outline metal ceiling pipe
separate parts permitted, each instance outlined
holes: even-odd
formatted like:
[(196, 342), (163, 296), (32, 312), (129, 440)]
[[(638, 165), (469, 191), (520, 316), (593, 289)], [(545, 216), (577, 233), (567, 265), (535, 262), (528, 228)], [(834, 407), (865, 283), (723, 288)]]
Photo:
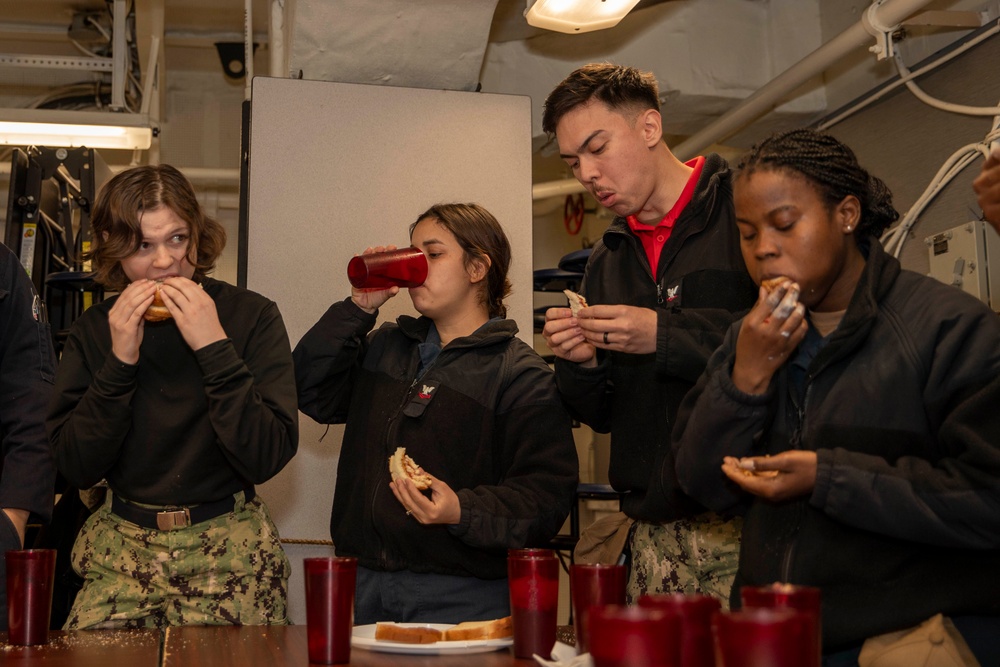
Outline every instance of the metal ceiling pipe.
[[(234, 168), (178, 167), (184, 176), (195, 185), (208, 185), (222, 187), (240, 187), (240, 169)], [(0, 163), (0, 180), (7, 181), (11, 172), (11, 165), (8, 161)], [(114, 174), (120, 173), (131, 166), (117, 164), (108, 166), (109, 170)]]
[(532, 187), (532, 199), (537, 200), (577, 193), (586, 191), (583, 185), (577, 179), (573, 178), (534, 184)]
[[(787, 95), (811, 78), (821, 73), (840, 58), (857, 48), (873, 42), (874, 38), (868, 31), (864, 20), (860, 20), (811, 53), (766, 84), (718, 119), (671, 149), (680, 160), (689, 160), (711, 144), (722, 141), (784, 102)], [(929, 3), (933, 0), (875, 0), (880, 4), (873, 9), (876, 20), (883, 25), (896, 25)], [(535, 184), (532, 188), (533, 199), (564, 195), (585, 191), (584, 187), (574, 178)]]
[(244, 100), (248, 102), (251, 98), (252, 84), (254, 73), (253, 24), (252, 0), (245, 0), (244, 13), (244, 81), (245, 85), (244, 90)]
[(286, 50), (285, 39), (285, 23), (284, 0), (272, 0), (271, 4), (268, 28), (269, 76), (274, 77), (288, 77), (285, 54)]
[[(787, 95), (814, 76), (821, 73), (838, 60), (858, 47), (871, 44), (874, 38), (867, 30), (864, 19), (859, 21), (779, 75), (735, 107), (686, 140), (674, 147), (674, 152), (680, 160), (688, 160), (709, 145), (723, 140), (775, 108), (784, 101)], [(872, 9), (875, 19), (882, 25), (895, 26), (928, 4), (933, 0), (876, 0), (880, 5)]]

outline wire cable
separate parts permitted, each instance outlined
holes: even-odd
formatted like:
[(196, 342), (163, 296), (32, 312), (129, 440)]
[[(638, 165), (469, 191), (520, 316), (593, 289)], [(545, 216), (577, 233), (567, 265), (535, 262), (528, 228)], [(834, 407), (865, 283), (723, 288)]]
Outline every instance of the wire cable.
[(977, 116), (995, 116), (1000, 114), (1000, 107), (976, 107), (951, 103), (932, 97), (925, 92), (913, 81), (914, 77), (902, 61), (900, 52), (896, 50), (894, 57), (894, 61), (902, 79), (911, 93), (924, 103), (938, 109), (959, 114)]
[[(961, 46), (946, 53), (939, 58), (926, 64), (911, 73), (916, 78), (938, 67), (1000, 32), (1000, 20), (996, 20), (993, 26), (965, 42)], [(823, 121), (816, 125), (817, 130), (826, 130), (853, 115), (878, 100), (905, 83), (903, 79), (900, 77), (854, 105), (846, 109), (832, 118)]]
[(962, 171), (980, 157), (988, 154), (988, 143), (991, 137), (995, 138), (998, 133), (994, 130), (989, 133), (984, 141), (964, 146), (950, 156), (945, 162), (923, 192), (906, 213), (898, 224), (883, 234), (881, 241), (886, 250), (898, 258), (913, 226), (915, 225), (919, 217), (934, 198)]

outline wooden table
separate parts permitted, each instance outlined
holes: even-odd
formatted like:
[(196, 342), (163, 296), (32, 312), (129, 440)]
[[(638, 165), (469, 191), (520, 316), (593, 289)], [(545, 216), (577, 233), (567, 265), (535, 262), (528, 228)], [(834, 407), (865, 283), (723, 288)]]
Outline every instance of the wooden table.
[[(286, 626), (195, 626), (137, 630), (53, 631), (47, 645), (23, 647), (8, 644), (6, 632), (0, 632), (0, 665), (14, 667), (301, 667), (309, 666), (305, 625)], [(510, 648), (484, 653), (461, 655), (409, 655), (374, 652), (353, 647), (350, 665), (358, 667), (463, 667), (472, 664), (480, 667), (537, 667), (535, 661), (515, 659)], [(572, 643), (572, 628), (560, 628), (560, 641)]]
[(141, 630), (55, 631), (50, 631), (49, 644), (36, 646), (16, 646), (9, 644), (6, 632), (0, 632), (0, 665), (14, 667), (42, 666), (49, 667), (156, 667), (160, 666), (161, 631), (153, 629)]
[[(170, 627), (165, 632), (163, 667), (262, 667), (309, 666), (305, 625), (287, 626), (226, 626), (208, 627), (204, 626)], [(509, 648), (487, 653), (443, 656), (390, 654), (370, 651), (352, 647), (350, 665), (358, 667), (466, 667), (471, 664), (481, 667), (518, 667), (537, 666), (536, 661), (515, 659)]]

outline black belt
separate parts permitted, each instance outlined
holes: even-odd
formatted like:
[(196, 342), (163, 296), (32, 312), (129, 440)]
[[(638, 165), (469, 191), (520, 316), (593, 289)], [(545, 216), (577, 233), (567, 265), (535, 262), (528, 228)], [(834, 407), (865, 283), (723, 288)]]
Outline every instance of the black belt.
[[(222, 499), (190, 507), (178, 506), (169, 506), (159, 509), (142, 507), (121, 499), (117, 494), (113, 494), (111, 509), (113, 513), (126, 520), (144, 528), (163, 531), (186, 527), (203, 522), (234, 511), (236, 499), (234, 495)], [(256, 496), (253, 486), (244, 489), (244, 501), (249, 502)]]

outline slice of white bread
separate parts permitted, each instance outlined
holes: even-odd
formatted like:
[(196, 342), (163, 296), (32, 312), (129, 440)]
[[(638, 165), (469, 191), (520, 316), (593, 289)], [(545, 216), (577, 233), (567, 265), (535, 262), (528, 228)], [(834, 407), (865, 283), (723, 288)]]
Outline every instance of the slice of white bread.
[(435, 643), (442, 640), (442, 632), (438, 629), (427, 627), (410, 627), (398, 625), (394, 623), (381, 623), (376, 623), (375, 636), (376, 640), (413, 644), (426, 644)]
[(424, 490), (429, 488), (432, 484), (431, 478), (421, 471), (420, 466), (409, 456), (405, 453), (406, 449), (398, 446), (394, 453), (388, 460), (389, 470), (393, 481), (402, 478), (407, 477), (411, 479), (418, 490)]
[(584, 296), (568, 289), (564, 289), (562, 293), (567, 297), (572, 314), (573, 317), (577, 317), (579, 312), (583, 308), (588, 307), (588, 304)]
[(508, 616), (503, 618), (485, 621), (473, 621), (460, 623), (443, 631), (443, 641), (476, 640), (496, 639), (513, 636), (512, 618)]

